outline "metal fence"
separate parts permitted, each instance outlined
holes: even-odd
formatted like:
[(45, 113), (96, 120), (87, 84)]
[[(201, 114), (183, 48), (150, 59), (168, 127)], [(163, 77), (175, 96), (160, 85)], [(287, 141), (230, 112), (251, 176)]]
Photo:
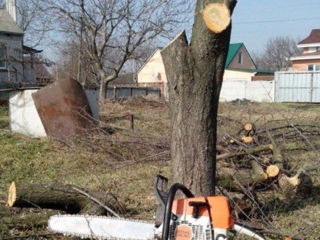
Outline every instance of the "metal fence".
[(108, 87), (105, 92), (105, 98), (113, 99), (115, 100), (122, 99), (126, 99), (130, 97), (135, 97), (152, 95), (156, 96), (160, 98), (161, 97), (161, 93), (160, 89), (156, 88), (148, 87)]
[(246, 99), (251, 101), (260, 102), (274, 102), (274, 81), (248, 81), (244, 79), (228, 79), (223, 82), (222, 87), (220, 95), (220, 101), (231, 101), (239, 99)]
[(275, 77), (275, 101), (278, 102), (320, 102), (320, 72), (276, 72)]

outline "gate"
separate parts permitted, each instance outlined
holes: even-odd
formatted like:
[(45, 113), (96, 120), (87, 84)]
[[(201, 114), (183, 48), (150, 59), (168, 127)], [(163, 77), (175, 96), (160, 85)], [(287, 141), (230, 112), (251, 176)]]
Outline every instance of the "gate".
[(320, 72), (275, 72), (275, 101), (278, 102), (320, 102)]

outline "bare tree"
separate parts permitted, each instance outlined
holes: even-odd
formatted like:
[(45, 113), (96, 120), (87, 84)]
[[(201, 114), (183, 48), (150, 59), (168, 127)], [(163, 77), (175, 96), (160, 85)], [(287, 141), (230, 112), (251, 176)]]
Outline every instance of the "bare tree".
[[(171, 154), (173, 165), (173, 171), (174, 181), (183, 183), (197, 195), (209, 195), (214, 194), (215, 184), (216, 162), (216, 148), (217, 116), (218, 104), (219, 98), (230, 39), (231, 30), (230, 17), (236, 4), (236, 0), (198, 0), (196, 5), (195, 18), (195, 22), (193, 26), (191, 43), (189, 45), (185, 32), (178, 35), (166, 48), (162, 50), (162, 54), (169, 83), (169, 89), (170, 111), (172, 128), (171, 147)], [(211, 9), (211, 6), (217, 6), (216, 11), (210, 12), (209, 21), (213, 19), (219, 24), (226, 24), (219, 33), (213, 28), (215, 24), (209, 25), (205, 24), (203, 16), (207, 9)], [(224, 12), (228, 12), (228, 16), (224, 18)], [(212, 27), (212, 31), (208, 30), (209, 26)]]
[(300, 53), (300, 51), (297, 47), (297, 42), (293, 39), (289, 37), (275, 37), (270, 39), (269, 39), (265, 46), (264, 50), (262, 54), (258, 54), (254, 53), (253, 56), (255, 62), (258, 67), (261, 68), (274, 71), (287, 70), (291, 67), (292, 64), (289, 58)]
[(17, 12), (17, 22), (19, 26), (24, 32), (24, 42), (30, 46), (36, 47), (42, 43), (47, 38), (47, 33), (51, 31), (51, 19), (47, 17), (45, 13), (39, 10), (42, 4), (43, 4), (41, 0), (16, 0)]
[(102, 96), (106, 85), (111, 81), (116, 79), (127, 61), (132, 58), (139, 47), (149, 43), (159, 37), (164, 37), (176, 30), (176, 24), (181, 20), (182, 12), (187, 10), (182, 0), (178, 1), (156, 0), (124, 0), (120, 1), (110, 0), (76, 0), (72, 1), (68, 0), (43, 0), (42, 10), (48, 13), (55, 22), (59, 23), (59, 31), (75, 36), (79, 41), (79, 52), (89, 58), (96, 75), (96, 80), (100, 85), (100, 95)]

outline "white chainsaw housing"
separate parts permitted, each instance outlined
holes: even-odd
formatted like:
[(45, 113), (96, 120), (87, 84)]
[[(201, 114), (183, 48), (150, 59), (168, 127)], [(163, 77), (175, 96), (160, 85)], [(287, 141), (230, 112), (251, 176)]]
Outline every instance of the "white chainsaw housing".
[(206, 216), (202, 216), (195, 218), (190, 215), (175, 215), (176, 217), (175, 221), (171, 221), (169, 235), (169, 240), (179, 239), (182, 236), (178, 236), (179, 234), (185, 236), (191, 233), (190, 240), (227, 240), (227, 229), (214, 229), (212, 232), (212, 228), (210, 218)]

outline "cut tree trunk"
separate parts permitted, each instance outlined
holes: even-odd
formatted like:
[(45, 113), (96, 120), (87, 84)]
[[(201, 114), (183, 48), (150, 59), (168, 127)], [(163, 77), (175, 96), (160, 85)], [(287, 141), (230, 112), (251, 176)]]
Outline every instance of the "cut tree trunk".
[(291, 177), (286, 176), (285, 174), (281, 174), (278, 181), (280, 189), (281, 189), (284, 194), (287, 198), (292, 198), (296, 196), (296, 195), (306, 197), (311, 194), (312, 186), (312, 180), (303, 170), (299, 170), (297, 174), (295, 176)]
[[(11, 207), (25, 207), (42, 208), (62, 210), (71, 213), (82, 213), (99, 215), (103, 215), (107, 214), (107, 210), (102, 206), (76, 191), (72, 185), (64, 185), (55, 183), (51, 184), (31, 184), (17, 183), (13, 182), (9, 187), (8, 198), (8, 205)], [(122, 210), (122, 208), (113, 196), (99, 192), (90, 192), (91, 195), (98, 199), (104, 204), (108, 206), (116, 212)]]
[(245, 143), (248, 144), (252, 144), (254, 142), (254, 138), (251, 136), (244, 136), (240, 139)]
[(272, 178), (278, 176), (280, 172), (280, 168), (276, 165), (271, 165), (267, 167), (266, 172), (268, 176), (268, 177)]
[(255, 131), (255, 127), (254, 124), (250, 123), (246, 123), (244, 126), (244, 130), (248, 132), (253, 131)]
[(226, 29), (230, 23), (231, 19), (230, 14), (230, 10), (225, 4), (221, 3), (211, 3), (206, 6), (203, 12), (203, 19), (206, 25), (212, 32), (216, 33), (220, 33)]
[[(171, 122), (171, 153), (172, 161), (173, 181), (182, 183), (188, 187), (195, 195), (213, 195), (215, 190), (216, 154), (216, 135), (218, 102), (229, 45), (231, 29), (231, 23), (221, 34), (215, 34), (208, 29), (203, 19), (203, 11), (208, 4), (217, 3), (221, 4), (221, 0), (198, 0), (196, 5), (195, 20), (193, 31), (191, 44), (189, 45), (184, 31), (177, 36), (168, 46), (161, 51), (168, 79)], [(235, 6), (237, 0), (226, 0), (225, 3), (231, 14)]]

